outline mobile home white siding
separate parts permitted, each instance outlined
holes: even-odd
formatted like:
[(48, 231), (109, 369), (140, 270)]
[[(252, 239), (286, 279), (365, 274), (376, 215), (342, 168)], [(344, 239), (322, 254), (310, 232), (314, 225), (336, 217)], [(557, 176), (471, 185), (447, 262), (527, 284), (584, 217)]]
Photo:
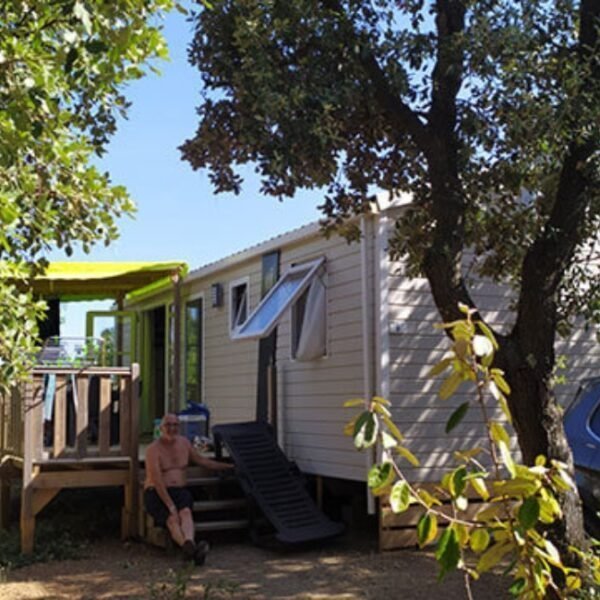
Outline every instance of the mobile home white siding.
[[(449, 433), (445, 434), (445, 425), (452, 412), (465, 401), (475, 399), (473, 386), (463, 384), (451, 399), (443, 401), (436, 395), (444, 375), (428, 378), (428, 372), (443, 356), (450, 344), (441, 330), (433, 328), (441, 320), (435, 306), (428, 282), (424, 279), (409, 279), (403, 276), (401, 263), (392, 263), (390, 271), (388, 306), (390, 356), (389, 383), (394, 417), (401, 431), (406, 437), (406, 443), (419, 459), (421, 464), (417, 469), (405, 464), (406, 473), (412, 481), (438, 481), (444, 472), (456, 464), (453, 458), (453, 451), (486, 444), (482, 416), (474, 403), (461, 423)], [(557, 396), (562, 404), (568, 403), (573, 396), (581, 379), (589, 376), (600, 367), (600, 350), (595, 331), (578, 328), (569, 339), (557, 342), (557, 354), (566, 354), (568, 367), (565, 373), (566, 383), (557, 387)], [(507, 331), (514, 321), (514, 315), (509, 308), (512, 295), (510, 288), (480, 281), (471, 287), (473, 298), (487, 322), (500, 331)], [(503, 419), (497, 407), (493, 413), (494, 418)]]
[(282, 250), (281, 261), (282, 272), (292, 264), (304, 262), (322, 256), (326, 256), (326, 272), (325, 276), (327, 312), (327, 355), (321, 359), (308, 361), (296, 361), (291, 358), (291, 310), (286, 314), (279, 326), (277, 345), (277, 365), (280, 382), (284, 448), (289, 456), (296, 461), (302, 470), (308, 473), (363, 481), (365, 477), (365, 456), (354, 449), (351, 438), (343, 434), (343, 426), (354, 415), (342, 405), (350, 398), (363, 397), (364, 389), (363, 363), (364, 359), (364, 347), (362, 333), (363, 310), (361, 280), (361, 243), (349, 244), (337, 235), (327, 240), (318, 236)]
[[(214, 273), (208, 277), (199, 279), (190, 278), (185, 281), (182, 296), (182, 305), (189, 298), (203, 296), (203, 343), (202, 376), (202, 400), (210, 408), (212, 424), (255, 420), (256, 387), (258, 362), (258, 344), (253, 341), (232, 341), (229, 336), (230, 326), (230, 283), (247, 279), (249, 295), (249, 310), (256, 306), (260, 298), (261, 267), (260, 256)], [(223, 286), (223, 302), (221, 307), (212, 307), (211, 302), (211, 285), (217, 283)]]

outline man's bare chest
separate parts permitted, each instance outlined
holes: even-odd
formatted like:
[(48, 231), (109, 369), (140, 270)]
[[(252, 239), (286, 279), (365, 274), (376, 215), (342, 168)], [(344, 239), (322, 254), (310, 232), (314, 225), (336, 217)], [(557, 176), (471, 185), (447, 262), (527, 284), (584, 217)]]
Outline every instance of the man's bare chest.
[(163, 449), (159, 454), (159, 465), (160, 471), (164, 473), (173, 470), (184, 470), (187, 466), (187, 454), (179, 448), (170, 448), (168, 449)]

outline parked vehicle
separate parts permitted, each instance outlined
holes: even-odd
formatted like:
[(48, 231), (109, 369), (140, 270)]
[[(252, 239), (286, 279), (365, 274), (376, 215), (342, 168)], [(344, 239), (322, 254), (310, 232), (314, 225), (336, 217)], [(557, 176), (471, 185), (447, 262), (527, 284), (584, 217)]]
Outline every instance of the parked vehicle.
[(575, 398), (565, 413), (564, 421), (566, 434), (573, 451), (576, 473), (576, 480), (584, 506), (584, 515), (588, 531), (595, 537), (600, 539), (600, 377), (587, 380), (583, 382)]

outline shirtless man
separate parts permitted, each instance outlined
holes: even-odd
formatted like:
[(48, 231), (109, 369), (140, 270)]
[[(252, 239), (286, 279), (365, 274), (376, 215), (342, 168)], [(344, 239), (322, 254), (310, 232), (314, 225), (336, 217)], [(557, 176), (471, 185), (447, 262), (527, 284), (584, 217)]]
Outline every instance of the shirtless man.
[(203, 564), (208, 545), (204, 542), (195, 546), (194, 539), (195, 530), (192, 513), (193, 499), (191, 492), (186, 487), (186, 468), (191, 462), (211, 470), (219, 471), (233, 468), (233, 465), (212, 460), (202, 456), (195, 450), (187, 438), (179, 435), (179, 423), (177, 415), (168, 412), (162, 419), (160, 427), (161, 436), (147, 448), (145, 457), (146, 469), (146, 477), (144, 485), (144, 504), (147, 512), (152, 515), (157, 525), (162, 526), (166, 525), (173, 539), (182, 549), (186, 559), (195, 560), (197, 564)]

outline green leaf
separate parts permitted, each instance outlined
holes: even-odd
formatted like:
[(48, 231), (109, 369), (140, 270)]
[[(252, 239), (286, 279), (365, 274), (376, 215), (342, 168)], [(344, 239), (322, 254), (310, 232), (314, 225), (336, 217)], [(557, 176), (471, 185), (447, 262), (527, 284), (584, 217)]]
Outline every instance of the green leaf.
[(355, 407), (361, 406), (366, 407), (366, 404), (364, 399), (356, 398), (358, 399), (353, 399), (345, 401), (343, 405), (344, 408)]
[(434, 377), (438, 375), (451, 366), (453, 362), (452, 357), (443, 359), (433, 367), (430, 370), (427, 375), (427, 377)]
[(445, 400), (452, 396), (458, 388), (463, 381), (463, 377), (460, 373), (455, 371), (447, 378), (443, 381), (439, 389), (438, 394), (441, 400)]
[(488, 571), (498, 564), (503, 558), (513, 550), (513, 545), (509, 542), (500, 542), (491, 546), (480, 558), (477, 564), (477, 571), (481, 573)]
[(434, 505), (441, 505), (442, 503), (438, 498), (434, 496), (424, 489), (418, 489), (416, 493), (420, 500), (429, 508)]
[(504, 374), (502, 370), (495, 368), (491, 369), (490, 373), (494, 382), (497, 386), (505, 395), (509, 395), (511, 390), (508, 384), (502, 375)]
[(465, 489), (466, 485), (466, 481), (467, 471), (464, 466), (460, 466), (453, 471), (450, 477), (449, 482), (449, 491), (453, 497), (457, 497), (461, 495)]
[(376, 404), (385, 405), (383, 406), (390, 407), (392, 403), (388, 400), (382, 397), (378, 396), (373, 396), (372, 401)]
[(561, 516), (562, 512), (558, 501), (551, 495), (547, 494), (539, 499), (540, 512), (539, 519), (543, 524), (549, 524)]
[(499, 495), (524, 497), (534, 495), (538, 490), (540, 486), (539, 481), (518, 477), (505, 481), (493, 482), (494, 492)]
[(363, 411), (356, 419), (354, 425), (353, 437), (355, 438), (363, 428), (365, 426), (366, 422), (370, 415), (369, 411)]
[(388, 490), (395, 478), (395, 472), (392, 463), (388, 461), (383, 463), (382, 465), (373, 465), (369, 471), (368, 476), (368, 485), (374, 495), (377, 496), (384, 494)]
[(485, 481), (482, 477), (473, 477), (469, 479), (470, 483), (473, 488), (480, 497), (484, 500), (488, 500), (490, 494), (489, 493), (486, 486)]
[(495, 443), (502, 441), (508, 446), (510, 443), (510, 438), (508, 434), (502, 424), (496, 421), (491, 421), (489, 424), (490, 434)]
[(103, 40), (95, 39), (88, 42), (86, 42), (85, 46), (88, 51), (93, 54), (100, 54), (108, 51), (109, 47)]
[(420, 463), (416, 456), (407, 448), (404, 446), (398, 445), (396, 448), (396, 452), (405, 458), (412, 466), (417, 467), (421, 464)]
[(516, 477), (516, 466), (512, 457), (512, 455), (508, 446), (503, 440), (498, 441), (498, 446), (501, 456), (502, 460), (507, 469), (512, 477)]
[(435, 515), (428, 513), (422, 515), (417, 524), (417, 537), (419, 546), (423, 547), (432, 542), (436, 538), (438, 529), (437, 526), (437, 519)]
[(490, 540), (490, 536), (488, 530), (485, 528), (475, 528), (470, 537), (470, 546), (473, 551), (477, 553), (481, 553), (488, 547)]
[(366, 411), (360, 415), (355, 424), (354, 431), (354, 444), (357, 449), (365, 449), (374, 445), (377, 439), (378, 427), (378, 422), (374, 415), (370, 411)]
[(520, 596), (524, 590), (526, 586), (526, 579), (522, 578), (517, 578), (512, 584), (509, 589), (509, 592), (514, 596)]
[(482, 321), (476, 321), (476, 325), (492, 344), (495, 351), (499, 350), (499, 346), (490, 328)]
[(382, 419), (384, 423), (389, 431), (399, 442), (403, 441), (404, 437), (401, 433), (397, 427), (390, 418), (386, 415), (382, 415)]
[(395, 483), (390, 493), (389, 500), (392, 511), (397, 514), (406, 511), (410, 504), (411, 499), (409, 486), (406, 481), (400, 480)]
[(454, 429), (462, 420), (468, 411), (470, 403), (468, 401), (461, 404), (451, 415), (448, 420), (445, 428), (445, 432), (448, 433)]
[(525, 530), (530, 529), (536, 525), (540, 515), (540, 504), (535, 496), (532, 496), (525, 499), (519, 509), (518, 516), (519, 523)]
[(450, 571), (457, 567), (460, 559), (460, 550), (457, 535), (454, 529), (448, 527), (442, 534), (436, 548), (435, 557), (441, 567), (438, 580), (441, 580)]

